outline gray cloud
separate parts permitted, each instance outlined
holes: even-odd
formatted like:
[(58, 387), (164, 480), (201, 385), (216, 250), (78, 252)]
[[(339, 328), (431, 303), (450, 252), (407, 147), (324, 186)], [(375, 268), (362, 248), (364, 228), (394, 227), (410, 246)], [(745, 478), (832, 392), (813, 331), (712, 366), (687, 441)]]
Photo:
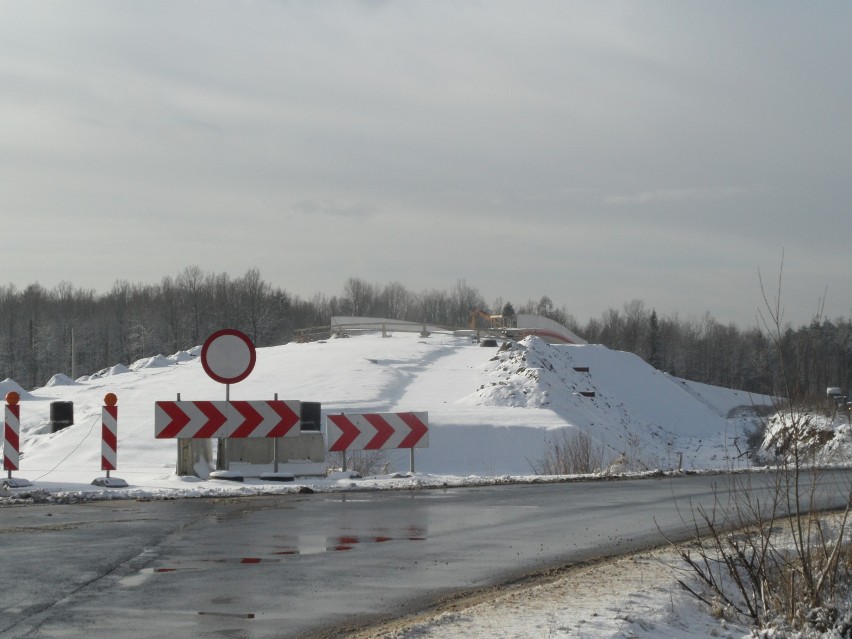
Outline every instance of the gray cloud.
[[(16, 230), (18, 243), (5, 247), (5, 277), (21, 286), (36, 279), (49, 286), (63, 279), (105, 290), (116, 277), (150, 282), (189, 265), (240, 272), (256, 264), (267, 278), (297, 293), (337, 292), (349, 276), (401, 281), (412, 288), (450, 287), (461, 276), (490, 298), (519, 299), (547, 294), (582, 318), (636, 297), (664, 312), (718, 313), (722, 320), (750, 321), (759, 302), (756, 268), (771, 269), (786, 248), (792, 318), (805, 322), (815, 308), (812, 292), (829, 287), (828, 311), (849, 314), (852, 289), (848, 243), (852, 133), (851, 44), (845, 30), (852, 8), (840, 3), (805, 7), (795, 3), (469, 2), (207, 2), (133, 2), (36, 0), (5, 4), (0, 31), (0, 170), (5, 219), (45, 231)], [(138, 252), (158, 259), (117, 259)], [(120, 252), (96, 250), (119, 243)]]
[(673, 189), (660, 189), (627, 195), (609, 195), (604, 198), (604, 204), (621, 205), (655, 203), (662, 202), (682, 202), (692, 200), (714, 200), (735, 198), (750, 189), (744, 187), (728, 186), (720, 187), (685, 188)]
[(363, 218), (370, 217), (373, 212), (369, 207), (355, 203), (344, 203), (322, 200), (306, 200), (294, 204), (293, 209), (303, 214), (311, 216), (316, 215), (320, 215), (333, 217), (356, 218)]

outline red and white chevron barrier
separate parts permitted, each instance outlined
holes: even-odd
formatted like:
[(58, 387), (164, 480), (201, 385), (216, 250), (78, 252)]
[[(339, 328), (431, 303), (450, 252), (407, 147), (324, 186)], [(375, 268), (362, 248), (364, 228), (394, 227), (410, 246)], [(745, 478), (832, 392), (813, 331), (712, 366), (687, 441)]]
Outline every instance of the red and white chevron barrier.
[(289, 401), (272, 400), (268, 401), (160, 401), (155, 403), (155, 437), (184, 439), (219, 438), (294, 437), (300, 435), (300, 401)]
[(109, 477), (109, 472), (117, 469), (117, 397), (112, 393), (108, 393), (104, 399), (105, 404), (102, 408), (102, 453), (101, 470), (106, 470)]
[(368, 450), (428, 447), (428, 412), (407, 412), (402, 413), (336, 414), (327, 416), (327, 434), (330, 452), (340, 452), (350, 450)]
[(6, 396), (4, 432), (4, 448), (3, 469), (9, 472), (9, 477), (11, 477), (11, 472), (19, 470), (19, 449), (20, 417), (19, 394), (14, 391), (10, 391)]

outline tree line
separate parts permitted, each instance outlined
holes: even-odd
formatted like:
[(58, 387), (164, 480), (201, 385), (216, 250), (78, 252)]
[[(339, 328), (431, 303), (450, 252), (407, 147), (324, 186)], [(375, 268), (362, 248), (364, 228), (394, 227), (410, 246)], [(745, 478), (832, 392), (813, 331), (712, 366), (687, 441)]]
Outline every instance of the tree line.
[(475, 287), (460, 279), (450, 290), (429, 289), (416, 294), (400, 283), (372, 284), (356, 277), (345, 280), (341, 295), (317, 294), (305, 300), (265, 281), (255, 267), (238, 277), (205, 271), (191, 265), (175, 276), (164, 276), (158, 284), (133, 284), (121, 279), (104, 295), (63, 282), (49, 290), (35, 282), (20, 290), (13, 285), (0, 286), (0, 378), (12, 378), (26, 388), (40, 387), (55, 373), (83, 375), (160, 353), (169, 354), (198, 345), (213, 331), (229, 326), (244, 331), (258, 347), (288, 343), (304, 328), (328, 326), (334, 315), (381, 317), (449, 327), (466, 327), (473, 308), (495, 313), (534, 313), (556, 320), (589, 342), (633, 353), (660, 370), (681, 378), (759, 393), (779, 393), (779, 366), (782, 358), (797, 394), (821, 398), (829, 385), (849, 389), (852, 354), (852, 321), (817, 317), (807, 326), (784, 328), (780, 353), (760, 327), (744, 328), (718, 322), (708, 313), (699, 318), (681, 318), (677, 314), (662, 316), (635, 299), (580, 324), (564, 306), (558, 309), (547, 295), (516, 306), (500, 297), (489, 304)]

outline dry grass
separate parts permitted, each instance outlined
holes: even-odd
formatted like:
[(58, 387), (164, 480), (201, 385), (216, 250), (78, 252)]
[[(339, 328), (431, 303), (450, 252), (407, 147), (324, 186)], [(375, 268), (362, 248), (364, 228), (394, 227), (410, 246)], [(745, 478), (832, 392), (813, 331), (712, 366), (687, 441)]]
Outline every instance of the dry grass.
[(587, 474), (599, 472), (603, 465), (603, 447), (596, 442), (586, 433), (582, 431), (574, 431), (560, 430), (555, 436), (548, 440), (544, 457), (538, 461), (530, 463), (534, 473), (540, 475), (560, 475)]

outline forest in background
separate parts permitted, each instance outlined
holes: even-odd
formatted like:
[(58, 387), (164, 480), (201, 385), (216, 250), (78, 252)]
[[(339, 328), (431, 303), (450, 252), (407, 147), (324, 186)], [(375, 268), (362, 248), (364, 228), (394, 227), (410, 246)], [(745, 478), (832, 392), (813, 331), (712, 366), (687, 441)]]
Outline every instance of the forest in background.
[(829, 319), (816, 314), (810, 324), (798, 327), (782, 326), (780, 349), (776, 348), (767, 332), (758, 326), (747, 328), (717, 322), (709, 313), (697, 318), (661, 315), (638, 300), (631, 300), (580, 325), (566, 307), (556, 308), (548, 296), (518, 304), (498, 298), (489, 304), (475, 287), (460, 279), (451, 290), (430, 289), (416, 294), (400, 283), (372, 284), (357, 278), (346, 279), (341, 295), (302, 299), (264, 280), (254, 267), (238, 278), (189, 266), (175, 276), (166, 276), (157, 284), (135, 284), (119, 280), (108, 293), (100, 294), (64, 282), (49, 290), (35, 282), (20, 290), (12, 284), (0, 287), (0, 378), (11, 378), (29, 390), (43, 385), (56, 373), (72, 374), (72, 333), (77, 375), (91, 374), (119, 363), (127, 364), (157, 354), (170, 354), (199, 345), (214, 331), (228, 326), (244, 331), (259, 348), (291, 342), (301, 329), (327, 326), (334, 315), (382, 317), (456, 328), (467, 327), (472, 309), (500, 313), (506, 310), (543, 315), (559, 322), (591, 343), (635, 353), (657, 369), (685, 379), (758, 393), (781, 395), (779, 362), (786, 366), (792, 394), (816, 400), (825, 397), (826, 387), (849, 388), (852, 353), (852, 322), (844, 318)]

